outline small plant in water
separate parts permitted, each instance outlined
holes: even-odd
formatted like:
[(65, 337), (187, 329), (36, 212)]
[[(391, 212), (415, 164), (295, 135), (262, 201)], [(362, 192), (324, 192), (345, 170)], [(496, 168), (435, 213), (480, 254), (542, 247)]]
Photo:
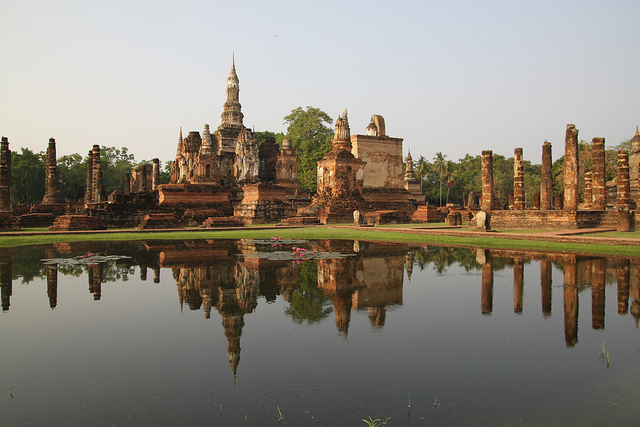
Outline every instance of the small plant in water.
[(370, 417), (367, 419), (362, 419), (363, 422), (369, 427), (375, 427), (386, 426), (388, 420), (392, 417), (388, 417), (384, 419), (373, 419)]
[(437, 411), (437, 407), (441, 405), (440, 404), (439, 400), (438, 395), (433, 395), (432, 393), (433, 401), (433, 413), (435, 413)]
[(608, 369), (610, 365), (610, 359), (609, 354), (606, 350), (605, 347), (604, 342), (600, 344), (601, 350), (601, 354), (599, 360), (601, 360), (606, 363)]
[(14, 386), (12, 386), (9, 390), (9, 392), (7, 396), (7, 398), (11, 397), (13, 399), (14, 397), (12, 393)]
[(279, 419), (278, 420), (277, 425), (279, 425), (281, 421), (285, 421), (286, 423), (286, 420), (281, 411), (278, 405), (276, 405), (277, 410), (279, 415)]

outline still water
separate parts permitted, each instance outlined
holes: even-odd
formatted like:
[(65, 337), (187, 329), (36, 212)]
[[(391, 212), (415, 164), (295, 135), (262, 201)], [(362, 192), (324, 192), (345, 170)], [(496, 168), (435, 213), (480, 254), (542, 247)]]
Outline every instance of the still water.
[(365, 425), (362, 419), (388, 419), (388, 425), (604, 425), (636, 423), (640, 413), (640, 290), (639, 286), (640, 258), (598, 258), (585, 255), (417, 246), (354, 241), (202, 240), (61, 244), (0, 250), (1, 313), (0, 318), (0, 425), (237, 425), (348, 426)]

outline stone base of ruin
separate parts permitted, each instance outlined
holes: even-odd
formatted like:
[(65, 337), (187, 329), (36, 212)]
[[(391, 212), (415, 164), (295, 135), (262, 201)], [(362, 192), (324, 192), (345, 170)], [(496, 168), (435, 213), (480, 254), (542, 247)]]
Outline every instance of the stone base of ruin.
[(418, 206), (416, 210), (413, 214), (411, 218), (412, 222), (424, 223), (437, 222), (444, 222), (449, 212), (449, 209), (445, 207), (441, 208), (437, 208), (433, 206), (427, 205), (425, 206)]
[(281, 225), (292, 226), (317, 225), (321, 223), (318, 217), (290, 217), (288, 218), (283, 218), (281, 221)]
[(10, 211), (2, 211), (0, 214), (0, 231), (20, 231), (20, 224), (18, 218), (14, 217)]
[(148, 229), (169, 229), (182, 228), (177, 219), (174, 213), (157, 213), (155, 214), (149, 214), (145, 215), (140, 223), (136, 228), (141, 230)]
[(491, 224), (494, 229), (575, 229), (605, 227), (610, 228), (616, 228), (617, 224), (617, 211), (612, 210), (602, 211), (571, 211), (549, 210), (500, 211), (491, 211)]
[(56, 218), (52, 226), (48, 227), (50, 231), (71, 231), (94, 230), (102, 230), (107, 229), (99, 218), (83, 215), (64, 215)]
[(223, 212), (219, 210), (215, 209), (194, 209), (192, 208), (185, 211), (182, 217), (181, 222), (184, 226), (195, 227), (199, 226), (205, 222), (208, 218), (213, 217), (221, 217), (225, 216)]
[(68, 205), (65, 203), (40, 203), (42, 204), (37, 204), (31, 207), (30, 212), (34, 214), (39, 213), (50, 213), (56, 216), (63, 215), (67, 213)]
[(493, 218), (493, 212), (477, 211), (475, 217), (475, 221), (476, 229), (480, 231), (491, 231), (491, 229)]
[(295, 210), (288, 201), (285, 188), (271, 184), (252, 184), (243, 187), (244, 196), (241, 203), (234, 208), (234, 217), (238, 218), (246, 224), (254, 224), (277, 223), (283, 218), (295, 215)]
[(447, 221), (450, 227), (451, 226), (458, 226), (462, 225), (462, 215), (460, 211), (455, 212), (451, 211), (447, 217)]
[(380, 211), (368, 212), (364, 213), (364, 224), (369, 225), (391, 224), (410, 223), (411, 221), (411, 215), (408, 211), (388, 210), (378, 210)]
[(160, 207), (167, 207), (174, 206), (187, 208), (192, 207), (204, 207), (216, 209), (223, 211), (227, 215), (231, 215), (233, 210), (229, 195), (229, 191), (219, 186), (204, 184), (163, 184), (158, 186), (157, 190), (158, 196), (158, 203)]
[(617, 222), (616, 231), (621, 232), (628, 232), (632, 230), (632, 225), (633, 215), (631, 211), (623, 209), (619, 209), (617, 215)]
[(56, 215), (52, 213), (28, 213), (30, 214), (21, 215), (19, 220), (21, 228), (36, 228), (49, 227), (53, 225)]
[(371, 209), (380, 209), (384, 207), (389, 210), (390, 205), (392, 210), (410, 210), (412, 213), (415, 209), (414, 204), (409, 200), (410, 194), (405, 188), (366, 188), (361, 189), (361, 193), (365, 201)]
[(208, 228), (229, 227), (242, 227), (245, 225), (244, 222), (237, 218), (233, 217), (211, 217), (204, 221), (200, 228)]

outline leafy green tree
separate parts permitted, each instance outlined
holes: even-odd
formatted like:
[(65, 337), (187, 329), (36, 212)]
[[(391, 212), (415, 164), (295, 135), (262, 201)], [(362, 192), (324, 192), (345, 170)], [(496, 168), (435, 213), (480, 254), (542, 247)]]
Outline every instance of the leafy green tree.
[(103, 184), (106, 196), (117, 189), (123, 189), (126, 180), (125, 176), (137, 165), (133, 154), (129, 154), (126, 146), (119, 149), (112, 147), (103, 147), (101, 149), (101, 160), (103, 171)]
[(442, 187), (444, 182), (446, 182), (446, 177), (448, 173), (448, 165), (445, 160), (446, 156), (441, 152), (437, 152), (433, 159), (434, 161), (433, 165), (435, 173), (438, 175), (439, 191), (439, 206), (442, 206)]
[(276, 141), (276, 142), (280, 147), (282, 146), (282, 142), (285, 138), (285, 136), (282, 132), (276, 133), (268, 131), (257, 131), (256, 133), (255, 131), (258, 146), (262, 146), (260, 145), (269, 137), (273, 137)]
[(327, 152), (331, 150), (331, 142), (333, 131), (329, 125), (333, 122), (329, 115), (320, 109), (309, 106), (304, 110), (300, 106), (290, 112), (290, 114), (284, 117), (284, 122), (287, 126), (287, 137), (292, 141), (292, 145), (296, 152), (297, 160), (299, 169), (298, 173), (302, 188), (311, 192), (315, 192), (317, 188), (317, 163)]
[(59, 183), (58, 187), (64, 199), (69, 202), (74, 202), (84, 197), (86, 185), (86, 178), (87, 162), (79, 153), (63, 156), (57, 159), (57, 165), (58, 179)]
[(45, 161), (43, 152), (35, 153), (27, 148), (21, 148), (21, 152), (12, 151), (12, 199), (14, 204), (31, 204), (40, 203), (44, 196), (45, 174)]

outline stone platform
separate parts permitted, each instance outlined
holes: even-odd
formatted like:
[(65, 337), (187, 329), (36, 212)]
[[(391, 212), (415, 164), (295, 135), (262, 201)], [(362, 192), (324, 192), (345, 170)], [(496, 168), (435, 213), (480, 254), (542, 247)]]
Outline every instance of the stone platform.
[(169, 229), (182, 228), (177, 219), (174, 213), (157, 213), (155, 214), (148, 214), (144, 216), (140, 224), (135, 228), (140, 229)]
[(229, 227), (244, 227), (244, 222), (237, 218), (233, 217), (211, 217), (204, 221), (200, 228), (208, 228)]
[[(579, 229), (603, 227), (609, 227), (616, 228), (618, 211), (612, 210), (597, 211), (593, 210), (572, 211), (554, 210), (492, 210), (490, 212), (492, 229)], [(632, 230), (634, 227), (636, 214), (639, 211), (632, 211)]]
[(56, 218), (52, 226), (48, 227), (50, 231), (70, 231), (93, 230), (105, 230), (106, 228), (100, 218), (83, 215), (64, 215)]
[(316, 225), (320, 224), (319, 218), (315, 217), (308, 216), (306, 217), (296, 217), (282, 218), (280, 225), (293, 226)]
[(13, 217), (12, 213), (8, 211), (0, 211), (0, 231), (20, 231), (20, 224), (17, 218)]

